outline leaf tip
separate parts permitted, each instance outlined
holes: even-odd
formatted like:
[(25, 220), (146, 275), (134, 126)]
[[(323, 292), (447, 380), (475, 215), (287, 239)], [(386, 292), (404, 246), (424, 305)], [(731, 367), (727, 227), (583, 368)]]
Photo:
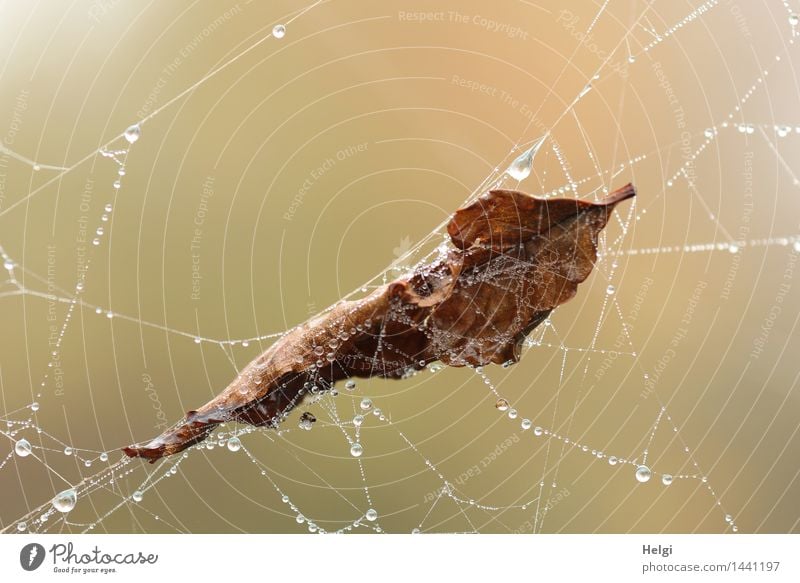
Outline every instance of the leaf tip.
[(628, 183), (628, 184), (612, 192), (603, 200), (603, 204), (608, 205), (614, 205), (622, 201), (635, 197), (637, 193), (635, 188), (632, 183)]

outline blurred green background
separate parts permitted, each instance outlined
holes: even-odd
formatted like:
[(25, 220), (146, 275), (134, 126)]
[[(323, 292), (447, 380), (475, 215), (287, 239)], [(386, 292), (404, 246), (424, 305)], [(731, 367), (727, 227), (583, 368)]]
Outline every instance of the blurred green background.
[[(101, 461), (87, 468), (56, 443), (99, 453), (149, 438), (219, 392), (269, 341), (222, 347), (193, 337), (231, 341), (279, 332), (308, 318), (377, 275), (448, 216), (516, 145), (553, 130), (523, 190), (542, 194), (575, 182), (580, 196), (633, 181), (640, 196), (609, 225), (604, 244), (621, 255), (604, 260), (517, 366), (485, 371), (520, 415), (515, 421), (494, 409), (495, 398), (473, 371), (449, 369), (400, 381), (359, 381), (357, 389), (296, 410), (282, 432), (253, 433), (242, 440), (268, 477), (245, 455), (217, 447), (192, 452), (175, 475), (101, 521), (96, 530), (115, 532), (303, 532), (282, 494), (326, 531), (342, 528), (375, 507), (383, 531), (580, 532), (730, 532), (729, 513), (740, 532), (798, 532), (798, 522), (798, 284), (795, 280), (800, 203), (794, 165), (799, 154), (796, 27), (782, 2), (560, 2), (550, 1), (322, 2), (292, 20), (309, 3), (62, 1), (0, 3), (0, 245), (16, 266), (0, 279), (0, 384), (4, 419), (27, 419), (31, 401), (41, 405), (25, 435), (45, 462), (10, 455), (0, 470), (0, 519), (4, 528), (65, 486), (100, 471)], [(80, 500), (69, 521), (92, 523), (156, 469), (137, 464), (115, 487)], [(361, 430), (362, 469), (330, 411), (349, 421), (368, 396), (392, 423), (369, 415)], [(141, 138), (131, 147), (117, 192), (118, 165), (96, 151), (142, 119)], [(642, 461), (645, 449), (655, 477), (639, 485), (632, 464), (611, 466), (608, 455)], [(525, 417), (581, 445), (536, 436), (519, 426)], [(454, 485), (463, 504), (437, 494), (443, 483), (426, 459)], [(307, 409), (319, 419), (311, 432), (297, 430), (297, 416)], [(75, 295), (83, 248), (90, 261), (84, 290)], [(69, 321), (54, 366), (50, 337)], [(587, 82), (593, 87), (567, 115), (562, 115)], [(699, 476), (661, 485), (660, 474)], [(267, 38), (275, 24), (287, 22), (284, 38)], [(80, 240), (93, 238), (96, 227), (105, 229), (97, 247)], [(49, 292), (80, 303), (49, 302)]]

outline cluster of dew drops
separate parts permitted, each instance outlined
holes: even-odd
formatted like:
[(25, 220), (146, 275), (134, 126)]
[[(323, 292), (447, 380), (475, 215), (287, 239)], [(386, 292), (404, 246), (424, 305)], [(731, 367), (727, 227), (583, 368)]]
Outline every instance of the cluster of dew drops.
[[(68, 513), (74, 509), (78, 500), (78, 495), (76, 487), (70, 487), (56, 494), (51, 501), (51, 512), (55, 511), (62, 514)], [(14, 445), (14, 452), (17, 457), (22, 458), (26, 458), (34, 454), (32, 445), (29, 440), (23, 437), (17, 440)], [(70, 446), (65, 446), (62, 453), (67, 456), (77, 455), (76, 451)], [(39, 402), (33, 402), (28, 407), (32, 413), (36, 413), (40, 408)], [(109, 456), (107, 452), (101, 452), (97, 458), (102, 462), (108, 462)], [(17, 524), (17, 530), (23, 532), (27, 530), (27, 525), (24, 521)], [(83, 461), (86, 467), (91, 467), (91, 459), (87, 459)], [(30, 427), (30, 421), (22, 423), (23, 428)], [(42, 521), (46, 521), (49, 511), (41, 517)], [(14, 432), (9, 435), (13, 436)]]

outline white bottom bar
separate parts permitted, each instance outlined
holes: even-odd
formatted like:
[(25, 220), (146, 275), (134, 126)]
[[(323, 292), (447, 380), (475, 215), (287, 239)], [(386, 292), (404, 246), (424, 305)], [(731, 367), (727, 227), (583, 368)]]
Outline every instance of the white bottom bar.
[(315, 580), (352, 582), (357, 579), (400, 581), (453, 581), (462, 576), (471, 581), (578, 581), (582, 578), (616, 581), (677, 581), (682, 580), (800, 582), (798, 565), (799, 535), (366, 535), (343, 536), (287, 535), (91, 535), (73, 536), (51, 535), (8, 535), (0, 537), (0, 572), (4, 581), (101, 579), (109, 581), (178, 580), (207, 581), (218, 578), (257, 577), (259, 581)]

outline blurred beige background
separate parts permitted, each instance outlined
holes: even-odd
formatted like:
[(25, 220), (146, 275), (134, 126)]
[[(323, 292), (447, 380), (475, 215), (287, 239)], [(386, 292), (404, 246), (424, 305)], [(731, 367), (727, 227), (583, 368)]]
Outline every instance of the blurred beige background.
[[(640, 195), (609, 227), (604, 243), (621, 256), (605, 259), (517, 366), (485, 371), (520, 415), (512, 421), (494, 408), (495, 398), (472, 371), (446, 370), (401, 381), (359, 381), (357, 389), (295, 411), (282, 434), (256, 433), (242, 439), (269, 477), (245, 455), (218, 448), (193, 452), (174, 475), (101, 521), (96, 529), (114, 532), (304, 532), (282, 494), (326, 531), (342, 528), (375, 507), (383, 531), (580, 532), (730, 532), (729, 513), (740, 532), (798, 532), (798, 349), (798, 216), (797, 49), (788, 12), (780, 1), (721, 2), (695, 13), (698, 2), (558, 2), (552, 1), (323, 2), (288, 23), (284, 39), (263, 38), (311, 3), (62, 1), (0, 3), (0, 245), (14, 263), (15, 284), (0, 275), (0, 383), (6, 432), (17, 432), (33, 400), (40, 404), (32, 423), (14, 435), (29, 438), (40, 460), (11, 455), (0, 470), (0, 519), (5, 528), (65, 486), (100, 471), (62, 453), (63, 443), (83, 451), (86, 459), (150, 437), (217, 393), (268, 341), (228, 347), (193, 339), (239, 340), (286, 330), (364, 284), (445, 219), (516, 145), (553, 130), (523, 190), (540, 194), (576, 182), (578, 196), (633, 181)], [(157, 470), (136, 463), (114, 488), (80, 499), (69, 521), (90, 524)], [(361, 430), (364, 477), (329, 409), (349, 421), (363, 397), (370, 397), (392, 424), (370, 415)], [(116, 194), (117, 164), (94, 152), (146, 117)], [(103, 226), (99, 246), (84, 245), (90, 262), (84, 291), (75, 294), (84, 231)], [(519, 428), (523, 417), (587, 446), (588, 452)], [(654, 477), (639, 485), (632, 464), (610, 466), (608, 455), (642, 461), (645, 448)], [(446, 497), (432, 503), (443, 484), (426, 459), (453, 484), (464, 504)], [(71, 314), (52, 368), (51, 325), (59, 329)], [(297, 416), (306, 409), (319, 419), (311, 432), (297, 430)], [(566, 116), (560, 117), (588, 81), (593, 87)], [(661, 485), (661, 474), (697, 475)], [(49, 304), (47, 293), (80, 302)]]

